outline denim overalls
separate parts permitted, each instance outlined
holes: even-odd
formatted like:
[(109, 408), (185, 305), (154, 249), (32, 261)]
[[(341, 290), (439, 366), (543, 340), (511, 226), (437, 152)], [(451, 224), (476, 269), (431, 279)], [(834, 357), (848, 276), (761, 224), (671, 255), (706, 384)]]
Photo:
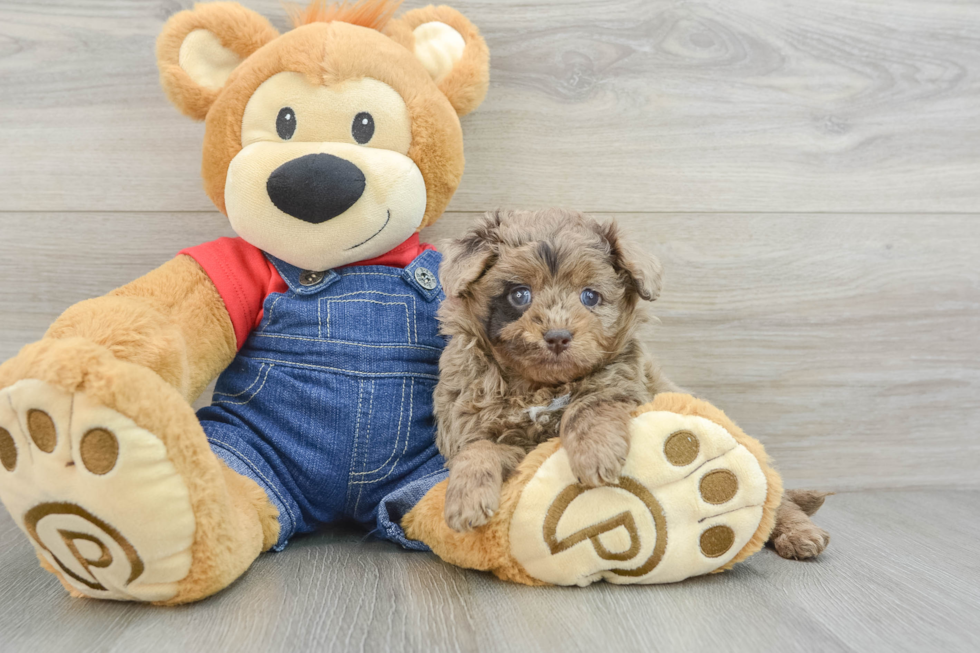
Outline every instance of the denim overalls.
[(323, 273), (304, 271), (267, 255), (288, 286), (288, 292), (270, 294), (264, 302), (262, 323), (254, 330), (232, 364), (219, 377), (211, 405), (197, 413), (214, 452), (236, 471), (258, 482), (279, 511), (280, 535), (275, 550), (281, 550), (293, 534), (313, 531), (319, 525), (344, 520), (354, 520), (382, 537), (412, 549), (427, 550), (424, 544), (406, 538), (398, 521), (435, 484), (445, 478), (444, 460), (436, 450), (432, 397), (445, 340), (437, 332), (436, 311), (444, 295), (436, 277), (441, 254), (426, 250), (404, 269), (384, 266), (345, 267)]

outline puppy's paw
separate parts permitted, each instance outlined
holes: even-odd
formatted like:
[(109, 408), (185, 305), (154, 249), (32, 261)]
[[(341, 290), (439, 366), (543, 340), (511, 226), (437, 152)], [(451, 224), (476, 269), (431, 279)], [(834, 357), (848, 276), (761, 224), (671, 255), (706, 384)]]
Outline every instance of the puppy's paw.
[(809, 522), (797, 526), (778, 535), (773, 539), (772, 544), (778, 554), (783, 558), (795, 560), (802, 560), (816, 557), (825, 550), (830, 541), (830, 535), (824, 530)]
[(586, 487), (596, 487), (602, 485), (609, 485), (617, 483), (629, 449), (628, 440), (624, 438), (612, 438), (607, 441), (594, 443), (588, 447), (577, 447), (568, 451), (570, 465), (580, 484)]
[(447, 525), (456, 532), (466, 532), (484, 525), (489, 521), (499, 506), (500, 492), (499, 483), (494, 483), (492, 478), (470, 478), (451, 476), (446, 494), (445, 517)]
[(580, 484), (587, 487), (616, 484), (629, 451), (629, 432), (628, 428), (629, 412), (618, 405), (600, 405), (579, 413), (567, 421), (562, 432), (562, 444), (566, 448), (571, 469), (578, 479)]

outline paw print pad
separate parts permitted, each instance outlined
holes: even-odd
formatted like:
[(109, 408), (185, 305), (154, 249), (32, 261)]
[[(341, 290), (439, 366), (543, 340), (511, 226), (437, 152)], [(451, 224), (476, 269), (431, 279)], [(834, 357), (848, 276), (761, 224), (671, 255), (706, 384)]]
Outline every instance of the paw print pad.
[(82, 393), (69, 394), (36, 380), (24, 380), (0, 392), (0, 498), (42, 557), (68, 585), (91, 597), (123, 600), (164, 601), (176, 595), (178, 582), (189, 574), (195, 522), (186, 485), (170, 461), (162, 441), (126, 417), (91, 400)]
[(736, 495), (738, 487), (737, 476), (727, 469), (720, 469), (709, 472), (702, 477), (699, 486), (699, 492), (703, 501), (715, 505), (721, 505), (731, 500)]
[(96, 428), (88, 431), (82, 436), (79, 447), (80, 457), (85, 468), (92, 473), (98, 475), (105, 475), (115, 467), (119, 452), (119, 441), (113, 433), (103, 428)]
[(37, 448), (41, 451), (49, 454), (53, 452), (57, 442), (57, 434), (55, 425), (53, 420), (44, 410), (32, 409), (27, 411), (27, 423), (29, 435)]
[(757, 460), (722, 427), (704, 418), (667, 412), (646, 412), (633, 419), (631, 447), (618, 484), (589, 489), (579, 485), (571, 473), (566, 453), (560, 448), (544, 462), (524, 489), (510, 524), (511, 554), (531, 576), (552, 584), (585, 585), (600, 579), (615, 583), (664, 583), (708, 573), (728, 563), (752, 537), (760, 523), (767, 490), (766, 478)]
[(736, 536), (734, 531), (730, 527), (722, 525), (717, 525), (706, 530), (701, 534), (699, 542), (701, 551), (707, 558), (716, 558), (721, 556), (730, 550), (735, 541)]
[(8, 473), (14, 470), (16, 466), (18, 453), (16, 445), (13, 438), (8, 430), (0, 427), (0, 463)]

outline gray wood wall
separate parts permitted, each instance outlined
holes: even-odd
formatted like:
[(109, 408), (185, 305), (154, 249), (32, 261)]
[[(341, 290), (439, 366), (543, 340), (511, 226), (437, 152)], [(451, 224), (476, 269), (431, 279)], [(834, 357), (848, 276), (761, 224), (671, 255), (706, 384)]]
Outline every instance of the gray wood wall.
[[(970, 0), (701, 0), (452, 1), (483, 29), (492, 51), (492, 85), (485, 105), (463, 120), (469, 167), (447, 216), (426, 234), (430, 241), (460, 233), (479, 212), (498, 207), (568, 206), (619, 219), (636, 240), (664, 259), (667, 289), (654, 308), (661, 322), (645, 336), (674, 380), (712, 400), (765, 442), (790, 484), (845, 490), (877, 487), (980, 486), (980, 36), (980, 5)], [(203, 193), (198, 175), (203, 127), (178, 115), (158, 87), (152, 44), (166, 16), (192, 3), (184, 0), (1, 0), (0, 5), (0, 360), (32, 340), (69, 304), (109, 290), (161, 264), (183, 247), (231, 233)], [(279, 0), (244, 0), (247, 4), (286, 27)]]

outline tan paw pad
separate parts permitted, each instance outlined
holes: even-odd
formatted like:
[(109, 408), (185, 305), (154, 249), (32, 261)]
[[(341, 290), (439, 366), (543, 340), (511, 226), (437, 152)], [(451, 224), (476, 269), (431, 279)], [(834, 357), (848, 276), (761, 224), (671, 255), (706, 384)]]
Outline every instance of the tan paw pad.
[(97, 475), (104, 475), (113, 469), (117, 461), (119, 452), (119, 441), (113, 433), (103, 428), (95, 428), (88, 431), (82, 436), (79, 447), (80, 457), (86, 469)]
[(729, 562), (750, 539), (760, 522), (767, 489), (765, 476), (757, 460), (722, 427), (706, 419), (667, 412), (647, 412), (633, 419), (631, 449), (617, 485), (588, 489), (578, 485), (569, 468), (567, 455), (561, 448), (544, 462), (522, 492), (510, 526), (511, 554), (531, 576), (549, 583), (585, 585), (602, 579), (615, 583), (665, 583), (711, 572)]
[(46, 562), (80, 593), (93, 597), (122, 600), (163, 601), (176, 596), (178, 584), (190, 571), (195, 522), (186, 485), (168, 458), (164, 443), (128, 418), (93, 401), (81, 393), (70, 395), (37, 380), (24, 380), (0, 392), (0, 498)]
[(27, 419), (28, 431), (32, 440), (39, 450), (45, 453), (49, 453), (53, 452), (57, 443), (57, 432), (54, 422), (50, 416), (42, 410), (36, 409), (31, 409), (27, 411)]
[(8, 430), (0, 427), (0, 464), (9, 472), (15, 469), (18, 455), (17, 448), (12, 436)]

